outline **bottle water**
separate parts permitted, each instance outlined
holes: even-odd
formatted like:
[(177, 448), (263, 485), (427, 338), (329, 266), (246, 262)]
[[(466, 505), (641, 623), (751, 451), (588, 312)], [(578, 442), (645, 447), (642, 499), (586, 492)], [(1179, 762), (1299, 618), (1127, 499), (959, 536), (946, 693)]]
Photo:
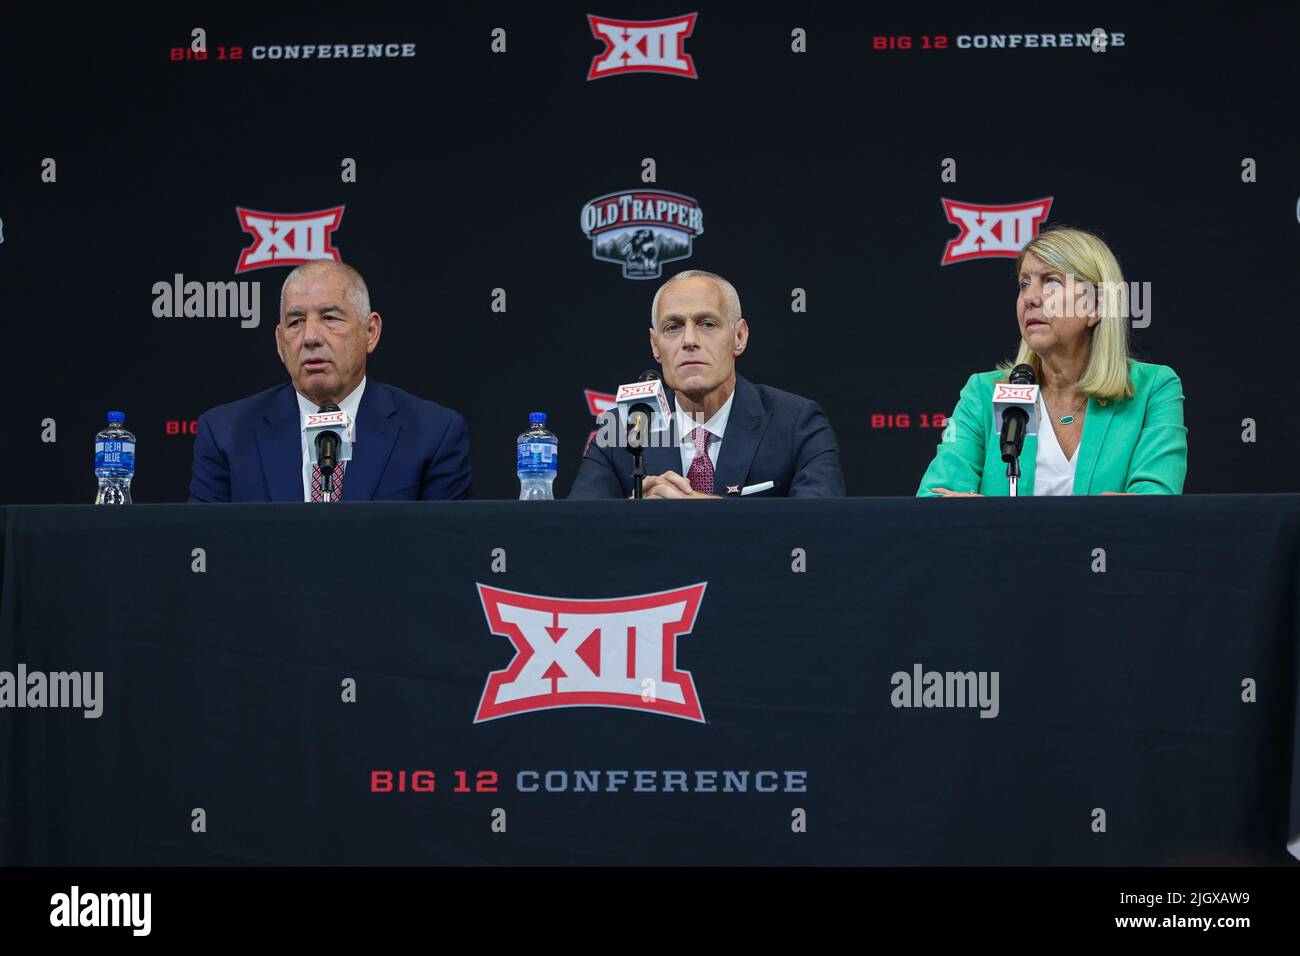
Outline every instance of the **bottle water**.
[(135, 436), (124, 427), (125, 414), (120, 411), (109, 411), (107, 416), (108, 426), (96, 435), (94, 448), (95, 456), (95, 474), (98, 480), (98, 490), (95, 504), (128, 504), (132, 503), (130, 487), (135, 471)]
[(558, 453), (558, 438), (544, 427), (548, 416), (543, 412), (531, 412), (529, 416), (530, 428), (517, 437), (517, 475), (521, 484), (520, 500), (553, 500), (552, 485), (557, 473)]

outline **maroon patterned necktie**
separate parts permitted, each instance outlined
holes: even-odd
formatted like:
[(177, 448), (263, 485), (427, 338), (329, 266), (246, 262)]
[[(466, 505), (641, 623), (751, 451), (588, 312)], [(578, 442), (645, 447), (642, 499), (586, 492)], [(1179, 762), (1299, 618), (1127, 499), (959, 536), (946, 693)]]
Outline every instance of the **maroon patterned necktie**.
[[(324, 502), (324, 477), (318, 466), (313, 463), (311, 482), (311, 502)], [(346, 462), (339, 462), (333, 473), (333, 489), (330, 503), (335, 503), (341, 499), (345, 466)]]
[(693, 490), (700, 493), (713, 494), (715, 468), (708, 454), (708, 445), (710, 434), (704, 427), (697, 427), (691, 433), (695, 446), (695, 457), (691, 463), (687, 477)]

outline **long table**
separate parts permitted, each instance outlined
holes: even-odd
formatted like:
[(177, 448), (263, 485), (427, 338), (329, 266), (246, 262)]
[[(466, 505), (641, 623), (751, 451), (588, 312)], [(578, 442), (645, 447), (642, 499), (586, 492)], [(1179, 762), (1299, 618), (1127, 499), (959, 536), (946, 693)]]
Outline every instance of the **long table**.
[(1300, 834), (1297, 679), (1300, 620), (1300, 495), (1158, 498), (745, 501), (725, 502), (498, 502), (4, 507), (0, 607), (0, 865), (340, 864), (1248, 864), (1293, 862), (1286, 845)]

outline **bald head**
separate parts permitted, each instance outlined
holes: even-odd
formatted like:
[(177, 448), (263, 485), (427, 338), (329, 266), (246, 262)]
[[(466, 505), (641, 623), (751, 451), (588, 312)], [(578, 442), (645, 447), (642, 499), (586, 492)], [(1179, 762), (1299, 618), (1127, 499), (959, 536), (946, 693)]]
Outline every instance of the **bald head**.
[(651, 324), (653, 328), (658, 320), (660, 304), (665, 291), (672, 283), (692, 279), (707, 279), (715, 284), (722, 299), (723, 314), (733, 327), (742, 317), (741, 305), (736, 289), (729, 281), (717, 274), (702, 270), (686, 270), (675, 275), (662, 284), (657, 291), (652, 301), (651, 312)]
[(346, 286), (346, 298), (351, 317), (365, 324), (371, 311), (368, 289), (363, 278), (357, 270), (348, 264), (328, 259), (322, 259), (302, 264), (293, 269), (286, 277), (282, 287), (280, 299), (280, 320), (284, 321), (285, 313), (286, 291), (292, 283), (317, 277), (332, 276), (342, 277)]

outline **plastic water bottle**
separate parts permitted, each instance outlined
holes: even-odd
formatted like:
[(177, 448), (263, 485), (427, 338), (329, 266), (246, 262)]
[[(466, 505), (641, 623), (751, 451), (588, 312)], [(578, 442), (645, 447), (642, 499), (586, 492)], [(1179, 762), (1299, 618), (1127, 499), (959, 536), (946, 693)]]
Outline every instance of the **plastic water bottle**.
[(517, 437), (517, 475), (521, 484), (520, 500), (554, 500), (552, 485), (557, 473), (558, 453), (558, 438), (546, 428), (547, 415), (543, 412), (531, 412), (529, 416), (530, 428)]
[(130, 487), (135, 471), (135, 436), (124, 427), (125, 414), (120, 411), (109, 411), (107, 416), (108, 426), (96, 435), (94, 448), (95, 456), (95, 474), (98, 480), (98, 490), (95, 504), (132, 504)]

